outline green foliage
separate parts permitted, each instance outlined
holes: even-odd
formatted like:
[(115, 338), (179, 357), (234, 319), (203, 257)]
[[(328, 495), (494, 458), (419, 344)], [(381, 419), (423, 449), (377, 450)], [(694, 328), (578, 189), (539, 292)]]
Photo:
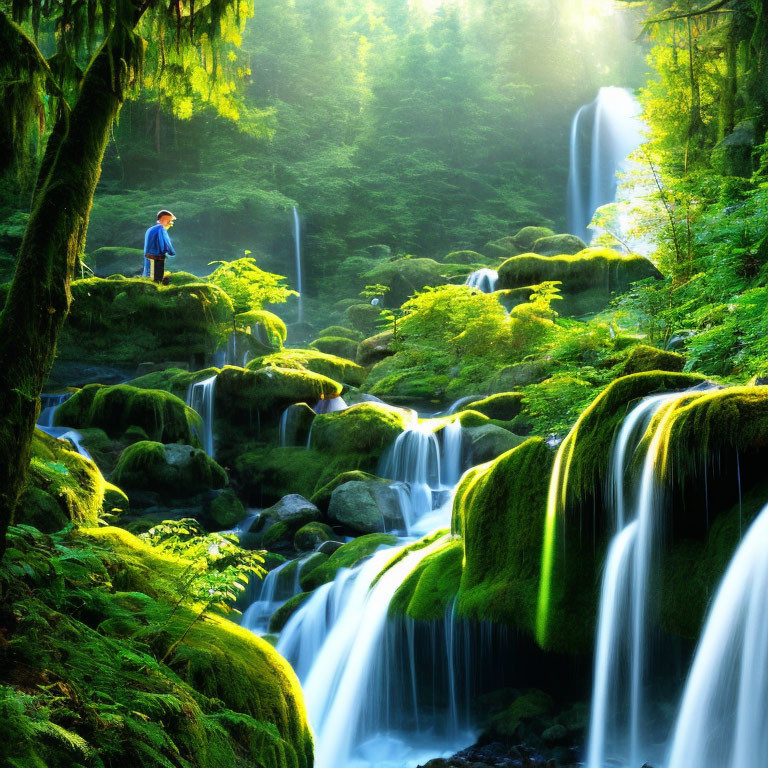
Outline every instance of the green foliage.
[(256, 265), (256, 260), (247, 256), (230, 262), (222, 261), (211, 263), (220, 265), (208, 276), (208, 281), (224, 290), (231, 300), (236, 314), (263, 309), (265, 304), (283, 303), (291, 296), (298, 294), (283, 285), (284, 277), (265, 272)]

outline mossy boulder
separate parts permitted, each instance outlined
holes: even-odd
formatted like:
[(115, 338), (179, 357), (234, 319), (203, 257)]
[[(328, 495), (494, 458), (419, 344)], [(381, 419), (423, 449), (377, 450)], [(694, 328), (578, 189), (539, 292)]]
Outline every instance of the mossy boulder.
[(341, 473), (324, 485), (312, 495), (310, 501), (314, 504), (326, 515), (333, 491), (342, 484), (352, 481), (360, 481), (364, 482), (380, 479), (369, 473), (357, 470), (353, 470)]
[(347, 322), (355, 329), (366, 335), (373, 333), (380, 318), (381, 307), (370, 304), (362, 303), (356, 303), (346, 308), (344, 312), (344, 316)]
[(332, 528), (324, 523), (316, 522), (310, 522), (297, 530), (293, 540), (294, 546), (298, 552), (303, 552), (316, 550), (323, 542), (334, 540), (334, 533)]
[(72, 361), (82, 364), (105, 366), (129, 371), (145, 361), (191, 361), (197, 368), (212, 354), (220, 342), (224, 328), (231, 327), (233, 308), (229, 297), (217, 286), (203, 282), (181, 285), (162, 286), (140, 278), (111, 277), (107, 279), (93, 278), (72, 281), (72, 306), (57, 343), (57, 366)]
[(288, 494), (275, 504), (264, 510), (252, 525), (251, 532), (267, 531), (271, 526), (281, 523), (286, 523), (293, 532), (309, 523), (320, 520), (321, 514), (318, 508), (304, 497), (298, 494)]
[(432, 259), (414, 257), (391, 260), (378, 265), (364, 274), (365, 280), (370, 283), (387, 285), (390, 289), (386, 297), (386, 303), (391, 306), (399, 306), (415, 293), (429, 286), (442, 285), (446, 281), (443, 274), (444, 266)]
[(404, 523), (398, 495), (389, 482), (381, 480), (366, 481), (352, 480), (339, 485), (332, 491), (327, 513), (330, 521), (358, 534), (380, 533), (403, 528)]
[(143, 262), (144, 254), (142, 249), (119, 247), (101, 247), (91, 252), (85, 256), (84, 262), (93, 272), (96, 277), (108, 277), (112, 275), (122, 275), (128, 277), (135, 277), (140, 275), (143, 269)]
[(466, 411), (470, 410), (481, 413), (491, 419), (505, 421), (509, 421), (516, 417), (521, 411), (523, 394), (520, 392), (506, 392), (492, 395), (488, 397), (471, 401), (465, 404), (460, 410)]
[(206, 517), (208, 524), (209, 530), (225, 530), (233, 528), (236, 524), (246, 516), (246, 511), (242, 503), (231, 490), (225, 490), (215, 496), (206, 509)]
[(597, 312), (606, 307), (613, 294), (626, 291), (631, 283), (643, 279), (660, 277), (660, 273), (647, 258), (637, 255), (624, 255), (606, 248), (581, 249), (576, 254), (547, 256), (539, 254), (525, 254), (507, 259), (499, 268), (499, 288), (504, 289), (514, 289), (537, 284), (547, 281), (561, 281), (561, 292), (563, 300), (557, 302), (557, 311), (563, 315), (579, 315)]
[(141, 441), (130, 446), (124, 450), (113, 473), (113, 481), (129, 493), (133, 490), (158, 492), (164, 499), (179, 499), (193, 496), (205, 491), (220, 489), (227, 485), (227, 476), (224, 470), (203, 451), (188, 445), (178, 444), (165, 445), (152, 441)]
[(277, 633), (281, 632), (285, 625), (291, 617), (311, 596), (312, 592), (302, 592), (292, 597), (272, 614), (270, 619), (269, 628), (269, 633)]
[(389, 534), (375, 533), (361, 536), (346, 544), (331, 555), (328, 560), (312, 570), (302, 574), (303, 588), (308, 591), (334, 579), (339, 568), (352, 568), (365, 558), (371, 555), (382, 546), (394, 546), (397, 542), (397, 538)]
[(346, 358), (314, 349), (286, 349), (281, 352), (258, 358), (249, 362), (246, 367), (250, 370), (257, 370), (268, 367), (285, 369), (306, 370), (355, 387), (361, 386), (367, 372), (361, 366)]
[(535, 241), (531, 247), (531, 252), (546, 256), (552, 256), (566, 254), (575, 254), (587, 248), (587, 244), (577, 236), (568, 234), (557, 234), (539, 238)]
[(617, 367), (617, 371), (622, 375), (626, 375), (657, 370), (675, 372), (682, 372), (685, 365), (685, 356), (673, 352), (669, 352), (644, 344), (640, 344), (630, 348), (624, 359)]
[(483, 463), (493, 459), (525, 442), (525, 438), (517, 435), (499, 426), (492, 424), (485, 424), (480, 426), (466, 427), (462, 431), (469, 439), (469, 446), (473, 464)]
[(472, 265), (485, 263), (486, 257), (476, 251), (468, 250), (460, 250), (448, 253), (443, 259), (443, 262), (451, 264)]
[(441, 373), (421, 368), (400, 369), (397, 357), (387, 357), (373, 366), (365, 383), (366, 389), (372, 394), (391, 402), (399, 402), (411, 405), (415, 402), (442, 402), (446, 397), (446, 393), (452, 382), (452, 377), (447, 373)]
[(57, 408), (55, 415), (55, 424), (79, 429), (97, 427), (113, 438), (120, 438), (129, 427), (138, 427), (153, 441), (169, 443), (191, 443), (194, 429), (199, 423), (199, 416), (180, 399), (167, 391), (143, 389), (125, 384), (112, 386), (92, 384), (81, 389)]
[(108, 485), (103, 476), (95, 464), (72, 450), (68, 442), (54, 438), (36, 429), (32, 441), (30, 462), (23, 490), (14, 517), (15, 522), (33, 525), (43, 531), (52, 532), (60, 529), (70, 521), (85, 526), (96, 525), (103, 508)]
[(423, 559), (402, 583), (390, 602), (388, 611), (389, 617), (404, 616), (419, 621), (442, 621), (458, 591), (463, 568), (464, 546), (460, 540), (454, 539), (449, 541), (437, 551)]
[(264, 352), (281, 350), (287, 339), (287, 328), (284, 321), (278, 316), (271, 312), (262, 309), (260, 310), (252, 310), (236, 315), (235, 322), (238, 327), (246, 327), (250, 332), (251, 340), (254, 350), (260, 349)]
[(555, 235), (554, 231), (546, 227), (540, 226), (526, 226), (519, 230), (512, 238), (514, 245), (522, 252), (531, 251), (535, 242), (540, 239), (550, 237)]
[(519, 249), (514, 243), (512, 237), (505, 237), (499, 239), (487, 242), (483, 247), (483, 253), (491, 259), (495, 260), (508, 258), (519, 253)]
[(141, 389), (162, 390), (169, 392), (186, 401), (190, 385), (210, 378), (217, 375), (221, 369), (214, 367), (210, 367), (193, 372), (181, 368), (171, 367), (148, 372), (129, 381), (128, 385)]
[(344, 337), (327, 336), (321, 337), (310, 343), (310, 347), (324, 353), (354, 361), (356, 357), (358, 346), (358, 342)]
[(388, 446), (392, 444), (405, 427), (407, 413), (401, 409), (388, 406), (382, 403), (372, 403), (364, 402), (334, 413), (317, 415), (312, 434), (312, 446), (320, 451), (356, 453), (378, 458)]
[(343, 338), (359, 342), (364, 338), (360, 331), (355, 330), (338, 325), (332, 325), (318, 332), (318, 338), (328, 337)]
[(393, 332), (390, 330), (375, 335), (368, 338), (359, 343), (356, 358), (356, 362), (362, 366), (369, 367), (389, 356), (393, 355), (394, 351), (391, 347), (393, 340)]

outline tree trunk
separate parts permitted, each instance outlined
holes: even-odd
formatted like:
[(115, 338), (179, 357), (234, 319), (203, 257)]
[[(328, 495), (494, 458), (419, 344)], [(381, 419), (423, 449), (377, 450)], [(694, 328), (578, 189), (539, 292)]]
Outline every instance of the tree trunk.
[(17, 266), (6, 304), (0, 315), (0, 557), (5, 549), (5, 536), (22, 489), (30, 458), (31, 443), (40, 407), (39, 395), (53, 363), (57, 336), (68, 312), (71, 299), (70, 286), (77, 260), (84, 247), (90, 209), (111, 127), (119, 111), (130, 75), (130, 61), (136, 61), (137, 39), (130, 30), (141, 16), (139, 12), (133, 25), (117, 23), (86, 71), (76, 103), (68, 118), (62, 113), (55, 125), (44, 156), (32, 204), (32, 211), (18, 255)]

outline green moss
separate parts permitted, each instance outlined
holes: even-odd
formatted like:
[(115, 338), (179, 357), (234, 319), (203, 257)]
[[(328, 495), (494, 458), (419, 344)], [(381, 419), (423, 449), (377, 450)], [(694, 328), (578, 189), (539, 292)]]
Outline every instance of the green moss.
[(344, 318), (352, 327), (366, 335), (373, 333), (380, 318), (381, 308), (370, 304), (357, 303), (348, 307), (344, 312)]
[(288, 522), (280, 521), (269, 527), (262, 537), (262, 546), (268, 549), (291, 541), (293, 536), (292, 527)]
[(119, 488), (111, 483), (106, 482), (103, 503), (103, 511), (116, 517), (129, 510), (130, 503), (126, 494)]
[(555, 235), (554, 231), (546, 227), (540, 226), (525, 226), (514, 235), (513, 240), (516, 247), (522, 251), (530, 251), (537, 240)]
[(334, 533), (332, 528), (325, 524), (315, 521), (313, 521), (299, 528), (294, 537), (294, 545), (298, 551), (302, 552), (314, 550), (322, 543), (334, 539)]
[(461, 250), (448, 253), (443, 259), (444, 263), (449, 263), (467, 265), (484, 264), (487, 258), (475, 251), (469, 250)]
[(327, 513), (328, 506), (330, 502), (331, 495), (334, 490), (341, 485), (347, 482), (354, 481), (368, 481), (380, 479), (376, 476), (369, 473), (357, 470), (343, 472), (324, 485), (312, 495), (310, 501), (318, 507), (323, 513)]
[(113, 275), (136, 276), (142, 273), (143, 267), (143, 250), (139, 249), (122, 247), (101, 247), (87, 254), (84, 260), (88, 267), (99, 277), (107, 277)]
[(310, 571), (302, 571), (302, 588), (308, 591), (333, 580), (339, 568), (352, 568), (363, 559), (369, 556), (382, 546), (394, 546), (397, 542), (397, 538), (388, 534), (375, 533), (361, 536), (346, 544), (334, 552), (328, 560)]
[(682, 372), (685, 364), (685, 356), (673, 352), (669, 352), (643, 344), (630, 347), (622, 362), (617, 365), (616, 372), (620, 375), (626, 375), (654, 370), (676, 372)]
[(359, 345), (356, 359), (359, 364), (363, 366), (372, 366), (395, 352), (390, 348), (393, 341), (393, 331), (389, 330), (370, 337), (362, 341)]
[(509, 421), (519, 414), (522, 408), (522, 392), (508, 392), (504, 393), (495, 394), (485, 398), (471, 401), (462, 407), (462, 411), (472, 411), (481, 413), (491, 419), (503, 421)]
[(388, 357), (375, 364), (365, 382), (366, 389), (372, 394), (390, 400), (407, 401), (420, 400), (436, 402), (443, 400), (452, 381), (451, 376), (445, 373), (439, 373), (435, 371), (415, 368), (404, 370), (399, 369), (399, 361), (394, 357)]
[(426, 258), (402, 258), (384, 262), (364, 274), (366, 281), (373, 284), (382, 284), (391, 288), (385, 299), (388, 305), (399, 306), (410, 296), (428, 286), (442, 285), (445, 281), (443, 274), (445, 267), (432, 259)]
[(223, 488), (227, 483), (227, 476), (224, 470), (202, 450), (179, 444), (164, 445), (154, 441), (141, 441), (130, 446), (123, 451), (112, 477), (118, 485), (128, 490), (150, 490), (158, 492), (166, 498), (184, 498), (207, 490)]
[(253, 343), (264, 350), (281, 350), (287, 339), (287, 328), (283, 320), (278, 316), (266, 310), (252, 310), (236, 315), (235, 322), (238, 327), (246, 327), (251, 333)]
[(219, 373), (219, 368), (211, 367), (199, 371), (193, 372), (171, 367), (163, 370), (154, 371), (133, 379), (127, 384), (141, 389), (162, 390), (172, 393), (181, 399), (186, 400), (187, 393), (190, 385), (209, 378)]
[(321, 330), (318, 334), (318, 338), (329, 337), (343, 338), (360, 342), (363, 338), (363, 334), (360, 332), (343, 326), (333, 325)]
[(423, 559), (404, 581), (391, 600), (388, 611), (390, 616), (406, 616), (413, 619), (427, 621), (440, 620), (445, 617), (448, 607), (458, 592), (463, 569), (464, 547), (460, 540), (451, 540), (436, 552)]
[(357, 387), (361, 385), (366, 375), (365, 369), (348, 359), (314, 349), (288, 349), (281, 352), (259, 358), (249, 362), (246, 367), (250, 370), (257, 370), (261, 368), (270, 367), (310, 371), (327, 377), (336, 381)]
[(536, 239), (531, 247), (533, 253), (541, 254), (547, 256), (553, 256), (567, 254), (576, 254), (583, 250), (588, 246), (579, 238), (573, 235), (567, 234), (555, 234)]
[(490, 420), (488, 416), (473, 409), (468, 409), (460, 411), (456, 416), (463, 428), (470, 428), (487, 425)]
[(233, 308), (228, 296), (216, 286), (201, 282), (184, 285), (161, 286), (146, 280), (114, 277), (107, 279), (93, 278), (73, 281), (71, 288), (73, 302), (57, 346), (58, 362), (72, 361), (133, 370), (140, 362), (186, 360), (194, 356), (204, 357), (211, 354), (219, 343), (226, 328), (231, 327)]
[(489, 730), (495, 738), (501, 738), (511, 740), (517, 740), (525, 735), (522, 729), (531, 721), (548, 721), (553, 709), (553, 701), (551, 696), (539, 690), (533, 690), (515, 698), (513, 702), (503, 710), (493, 715), (489, 724)]
[(246, 514), (244, 506), (232, 491), (227, 490), (217, 496), (211, 503), (207, 511), (207, 516), (211, 524), (211, 530), (224, 530), (233, 528), (238, 522), (244, 518)]
[(200, 423), (199, 416), (180, 399), (167, 391), (142, 389), (125, 384), (113, 386), (90, 384), (80, 390), (58, 407), (55, 414), (56, 423), (79, 429), (93, 427), (102, 429), (113, 438), (120, 437), (130, 426), (140, 427), (150, 440), (171, 443), (176, 442), (188, 443), (192, 441), (194, 427)]
[(514, 243), (512, 238), (508, 237), (504, 237), (496, 240), (487, 242), (483, 247), (483, 253), (491, 259), (505, 259), (519, 253), (519, 249)]
[(333, 355), (350, 360), (355, 360), (358, 347), (358, 342), (350, 339), (341, 337), (328, 336), (319, 338), (310, 343), (310, 347), (327, 354)]
[(345, 410), (327, 414), (318, 415), (315, 420), (312, 433), (312, 446), (321, 451), (341, 451), (365, 455), (372, 458), (380, 456), (386, 448), (394, 442), (405, 426), (406, 414), (403, 410), (390, 407), (383, 404), (366, 402), (355, 405)]
[(281, 632), (287, 622), (299, 607), (305, 603), (312, 593), (310, 592), (303, 592), (292, 597), (278, 609), (275, 612), (270, 619), (269, 628), (269, 633), (277, 633)]
[(103, 506), (107, 483), (96, 465), (70, 449), (69, 443), (56, 439), (36, 430), (32, 441), (31, 458), (25, 485), (15, 516), (16, 521), (36, 526), (45, 531), (59, 530), (68, 521), (87, 526), (96, 525)]

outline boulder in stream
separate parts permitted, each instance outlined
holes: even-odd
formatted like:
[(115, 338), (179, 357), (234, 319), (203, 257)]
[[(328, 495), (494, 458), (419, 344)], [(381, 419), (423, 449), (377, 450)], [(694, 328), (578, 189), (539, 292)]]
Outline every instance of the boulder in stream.
[(332, 492), (327, 515), (331, 521), (358, 533), (379, 533), (401, 528), (403, 523), (398, 494), (387, 481), (352, 481), (340, 485)]

